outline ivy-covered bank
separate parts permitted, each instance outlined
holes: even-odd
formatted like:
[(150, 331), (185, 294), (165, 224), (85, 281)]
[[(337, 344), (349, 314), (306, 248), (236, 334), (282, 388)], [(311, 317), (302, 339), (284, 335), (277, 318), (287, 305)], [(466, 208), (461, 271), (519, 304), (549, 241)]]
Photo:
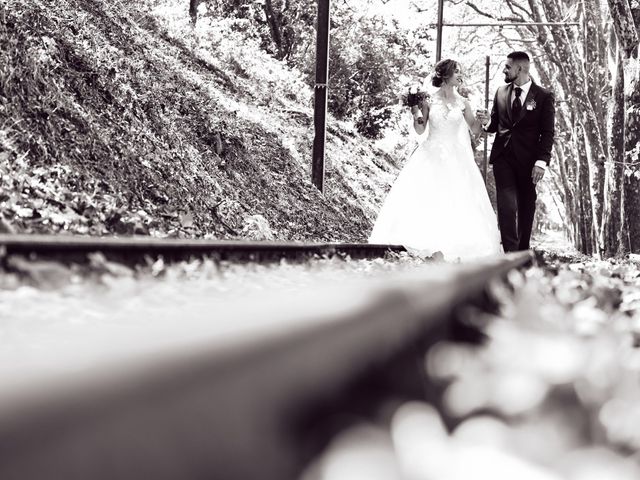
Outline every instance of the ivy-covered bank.
[(331, 120), (328, 131), (326, 192), (322, 195), (310, 183), (310, 159), (313, 136), (311, 91), (300, 75), (229, 28), (202, 25), (192, 31), (186, 6), (173, 1), (111, 2), (100, 0), (10, 0), (0, 4), (0, 212), (4, 218), (2, 229), (19, 232), (69, 232), (94, 235), (125, 234), (303, 240), (365, 241), (378, 204), (399, 167), (393, 157), (362, 138), (351, 125)]

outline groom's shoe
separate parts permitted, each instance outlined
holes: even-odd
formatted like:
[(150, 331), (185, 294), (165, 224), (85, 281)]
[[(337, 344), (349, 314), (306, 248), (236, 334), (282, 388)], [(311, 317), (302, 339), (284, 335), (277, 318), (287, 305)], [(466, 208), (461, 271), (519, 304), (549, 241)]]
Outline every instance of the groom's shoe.
[(504, 231), (501, 231), (501, 236), (502, 244), (504, 252), (511, 252), (519, 250), (519, 244), (518, 240), (511, 235), (506, 234)]
[(503, 249), (505, 253), (519, 251), (519, 245), (517, 239), (509, 238), (504, 235), (503, 235), (502, 239), (502, 243)]
[(524, 251), (525, 250), (529, 250), (530, 248), (530, 242), (528, 239), (525, 241), (521, 240), (519, 243), (519, 247), (518, 250)]

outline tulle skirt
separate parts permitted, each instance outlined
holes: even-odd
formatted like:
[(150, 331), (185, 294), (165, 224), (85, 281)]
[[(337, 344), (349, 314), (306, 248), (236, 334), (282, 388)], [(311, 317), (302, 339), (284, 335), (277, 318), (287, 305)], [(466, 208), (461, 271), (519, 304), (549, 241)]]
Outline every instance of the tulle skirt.
[(502, 253), (497, 220), (481, 175), (474, 161), (470, 143), (463, 141), (440, 141), (436, 138), (428, 138), (410, 156), (384, 202), (369, 239), (370, 243), (403, 245), (410, 251), (423, 256), (431, 256), (439, 250), (447, 261), (467, 260)]

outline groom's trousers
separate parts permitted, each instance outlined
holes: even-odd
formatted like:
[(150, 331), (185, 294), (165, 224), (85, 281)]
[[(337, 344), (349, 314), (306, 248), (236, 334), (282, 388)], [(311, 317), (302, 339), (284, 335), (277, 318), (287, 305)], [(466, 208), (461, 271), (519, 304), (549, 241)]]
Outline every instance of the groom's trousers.
[(493, 172), (496, 186), (497, 206), (497, 214), (504, 252), (529, 249), (537, 196), (535, 186), (532, 181), (532, 170), (520, 165), (508, 147), (504, 153), (493, 161)]

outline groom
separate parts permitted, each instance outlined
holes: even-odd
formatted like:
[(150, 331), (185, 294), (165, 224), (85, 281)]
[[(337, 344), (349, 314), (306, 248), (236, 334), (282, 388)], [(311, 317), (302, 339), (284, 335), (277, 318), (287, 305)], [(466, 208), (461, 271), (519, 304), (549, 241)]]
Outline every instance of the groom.
[(486, 132), (497, 133), (490, 155), (490, 162), (493, 166), (497, 197), (498, 221), (502, 239), (503, 248), (505, 252), (529, 249), (537, 195), (536, 185), (544, 175), (549, 163), (554, 138), (555, 107), (553, 94), (533, 82), (529, 74), (530, 64), (529, 56), (524, 52), (515, 51), (508, 55), (503, 71), (507, 85), (498, 88), (494, 100), (489, 123), (485, 128)]

